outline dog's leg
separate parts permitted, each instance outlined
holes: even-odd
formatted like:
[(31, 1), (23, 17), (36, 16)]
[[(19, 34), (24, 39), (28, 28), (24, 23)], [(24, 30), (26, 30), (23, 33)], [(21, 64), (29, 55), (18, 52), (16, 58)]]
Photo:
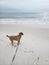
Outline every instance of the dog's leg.
[(18, 43), (20, 43), (20, 40), (18, 40)]
[(19, 39), (18, 41), (18, 45), (21, 44)]
[(14, 47), (13, 43), (13, 40), (11, 40), (12, 47), (13, 45)]

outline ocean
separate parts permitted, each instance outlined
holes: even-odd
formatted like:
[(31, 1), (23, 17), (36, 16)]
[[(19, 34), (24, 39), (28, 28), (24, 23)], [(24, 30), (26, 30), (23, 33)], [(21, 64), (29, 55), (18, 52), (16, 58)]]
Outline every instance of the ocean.
[(19, 23), (24, 24), (35, 24), (33, 23), (37, 24), (39, 23), (42, 24), (49, 24), (49, 11), (47, 12), (13, 12), (9, 11), (11, 12), (0, 12), (0, 24), (21, 24)]

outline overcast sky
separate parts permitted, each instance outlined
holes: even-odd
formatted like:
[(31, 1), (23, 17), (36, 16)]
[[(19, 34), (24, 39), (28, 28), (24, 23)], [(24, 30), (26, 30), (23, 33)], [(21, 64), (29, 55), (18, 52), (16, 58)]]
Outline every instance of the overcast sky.
[(49, 8), (49, 0), (0, 0), (0, 5), (1, 5), (14, 8), (25, 9), (36, 9), (45, 8)]

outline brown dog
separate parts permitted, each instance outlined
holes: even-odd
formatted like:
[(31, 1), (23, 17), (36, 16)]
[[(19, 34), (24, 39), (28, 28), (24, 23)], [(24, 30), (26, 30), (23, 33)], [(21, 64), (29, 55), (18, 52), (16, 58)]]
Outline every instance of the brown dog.
[(10, 40), (12, 44), (13, 47), (13, 42), (14, 40), (19, 42), (18, 43), (19, 45), (22, 34), (23, 35), (25, 35), (21, 32), (16, 36), (10, 36), (6, 35)]

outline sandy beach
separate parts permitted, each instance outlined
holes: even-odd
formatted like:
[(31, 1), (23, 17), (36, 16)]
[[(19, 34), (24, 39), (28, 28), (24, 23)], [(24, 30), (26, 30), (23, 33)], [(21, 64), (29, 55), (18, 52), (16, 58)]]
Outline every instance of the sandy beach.
[[(49, 0), (0, 0), (0, 65), (49, 65)], [(15, 39), (14, 41), (13, 41), (12, 41), (14, 46), (13, 47), (9, 38), (9, 36), (15, 36), (14, 38), (12, 37), (12, 39)], [(22, 44), (18, 44), (18, 41), (15, 41), (16, 39), (16, 37), (19, 38), (21, 38), (20, 43)], [(20, 34), (19, 34), (20, 32), (24, 32)], [(18, 35), (18, 37), (16, 36)], [(22, 38), (21, 36), (22, 34)]]
[[(4, 65), (2, 64), (6, 65), (10, 65), (14, 54), (16, 49), (16, 47), (12, 47), (12, 46), (9, 39), (5, 36), (8, 35), (16, 35), (20, 32), (23, 32), (24, 34), (21, 39), (21, 46), (20, 44), (15, 58), (15, 59), (13, 63), (13, 65), (49, 65), (49, 28), (41, 28), (37, 27), (37, 28), (30, 26), (32, 25), (26, 25), (28, 24), (24, 25), (16, 24), (18, 25), (14, 24), (0, 24), (0, 65)], [(15, 44), (18, 44), (16, 43), (18, 42), (14, 41)], [(39, 60), (38, 58), (39, 56)]]

